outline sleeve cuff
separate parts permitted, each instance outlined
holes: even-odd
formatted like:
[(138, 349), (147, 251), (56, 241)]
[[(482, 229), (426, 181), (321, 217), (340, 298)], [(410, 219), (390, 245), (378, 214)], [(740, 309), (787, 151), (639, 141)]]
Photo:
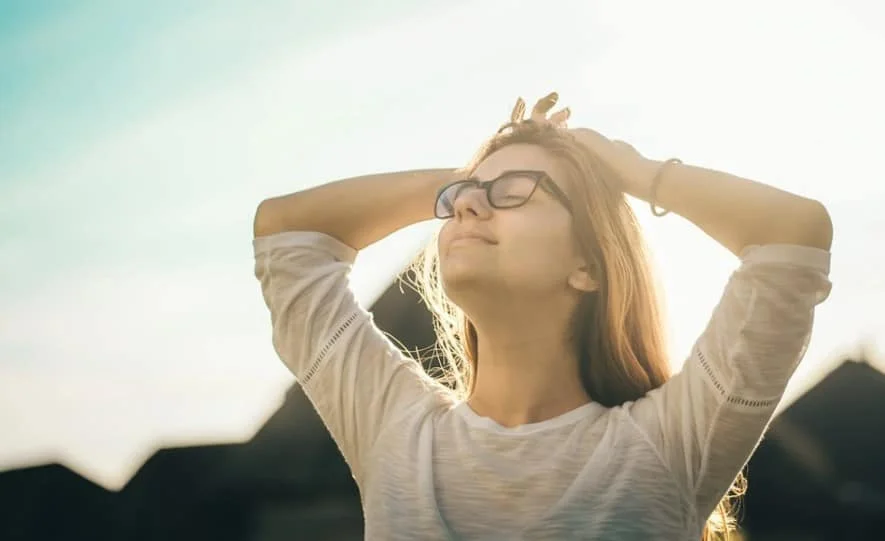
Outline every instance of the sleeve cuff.
[(325, 233), (309, 231), (286, 231), (253, 239), (253, 247), (255, 258), (274, 249), (287, 248), (307, 248), (321, 251), (328, 254), (338, 260), (353, 264), (358, 251), (335, 238)]
[(770, 244), (768, 245), (754, 245), (748, 246), (740, 253), (740, 259), (744, 264), (771, 263), (781, 263), (814, 269), (826, 275), (830, 272), (831, 252), (824, 250), (807, 246), (788, 244)]

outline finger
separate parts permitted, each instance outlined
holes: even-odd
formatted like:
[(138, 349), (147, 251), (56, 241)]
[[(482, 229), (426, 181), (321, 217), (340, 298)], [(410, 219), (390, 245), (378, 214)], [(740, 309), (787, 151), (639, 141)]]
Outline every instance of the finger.
[(570, 116), (570, 109), (566, 107), (554, 113), (549, 117), (549, 121), (553, 124), (558, 127), (567, 127), (567, 121)]
[(516, 123), (521, 122), (523, 119), (526, 107), (525, 101), (520, 97), (519, 97), (512, 111), (511, 116), (511, 122)]
[(543, 122), (547, 120), (546, 117), (547, 112), (554, 106), (558, 100), (558, 95), (556, 92), (552, 92), (538, 101), (533, 108), (531, 115), (531, 119), (537, 122)]

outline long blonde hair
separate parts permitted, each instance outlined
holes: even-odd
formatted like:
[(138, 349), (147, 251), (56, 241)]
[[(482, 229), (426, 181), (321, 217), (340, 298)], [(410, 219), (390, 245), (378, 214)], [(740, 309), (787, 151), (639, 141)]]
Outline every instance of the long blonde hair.
[[(663, 384), (671, 377), (662, 315), (645, 244), (638, 221), (611, 172), (566, 131), (543, 123), (508, 124), (481, 147), (467, 168), (470, 173), (489, 155), (508, 145), (522, 143), (540, 146), (558, 159), (567, 173), (563, 181), (572, 205), (574, 232), (583, 255), (600, 287), (582, 298), (572, 320), (573, 345), (578, 349), (582, 385), (593, 400), (609, 408), (636, 400)], [(437, 245), (435, 238), (411, 267), (412, 281), (433, 315), (437, 341), (437, 353), (444, 366), (436, 376), (448, 383), (459, 399), (466, 399), (473, 393), (478, 353), (476, 329), (468, 317), (445, 294), (441, 280)], [(733, 500), (743, 494), (746, 479), (741, 473), (709, 519), (701, 540), (708, 540), (721, 531), (727, 537), (735, 522), (731, 515)]]

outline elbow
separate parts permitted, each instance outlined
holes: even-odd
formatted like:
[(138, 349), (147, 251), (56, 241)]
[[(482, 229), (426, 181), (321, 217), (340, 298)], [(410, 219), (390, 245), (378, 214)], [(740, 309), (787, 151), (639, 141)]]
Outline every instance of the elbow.
[(274, 221), (273, 214), (270, 207), (271, 207), (273, 199), (264, 199), (258, 206), (255, 212), (253, 223), (253, 237), (257, 238), (270, 235), (274, 232)]
[[(790, 244), (810, 247), (830, 251), (833, 234), (833, 225), (828, 211), (823, 204), (815, 200), (800, 198), (787, 203), (783, 203), (771, 209), (772, 215), (770, 220), (756, 220), (751, 229), (747, 228), (747, 234), (739, 245), (743, 248), (750, 245), (781, 244)], [(739, 254), (743, 250), (734, 252)]]
[(801, 225), (802, 235), (800, 244), (829, 251), (831, 248), (833, 236), (833, 222), (827, 209), (821, 202), (814, 200), (809, 200), (808, 204), (802, 212), (802, 218), (798, 221)]

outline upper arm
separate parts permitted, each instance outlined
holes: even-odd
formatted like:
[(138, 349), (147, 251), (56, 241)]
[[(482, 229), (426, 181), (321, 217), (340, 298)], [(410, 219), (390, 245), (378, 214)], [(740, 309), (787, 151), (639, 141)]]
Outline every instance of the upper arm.
[(695, 344), (681, 371), (661, 387), (652, 391), (631, 406), (631, 413), (639, 425), (647, 431), (662, 457), (694, 500), (699, 512), (709, 515), (747, 461), (760, 440), (772, 417), (790, 377), (803, 356), (810, 337), (814, 307), (829, 294), (829, 253), (814, 248), (788, 245), (752, 247), (745, 251), (741, 268), (733, 274), (706, 328)]
[(340, 448), (356, 479), (361, 480), (362, 463), (381, 431), (395, 415), (424, 398), (434, 384), (417, 362), (405, 356), (375, 325), (370, 314), (359, 305), (346, 279), (356, 252), (328, 235), (311, 232), (291, 232), (255, 239), (256, 275), (261, 283), (263, 295), (271, 314), (274, 349), (296, 377)]

